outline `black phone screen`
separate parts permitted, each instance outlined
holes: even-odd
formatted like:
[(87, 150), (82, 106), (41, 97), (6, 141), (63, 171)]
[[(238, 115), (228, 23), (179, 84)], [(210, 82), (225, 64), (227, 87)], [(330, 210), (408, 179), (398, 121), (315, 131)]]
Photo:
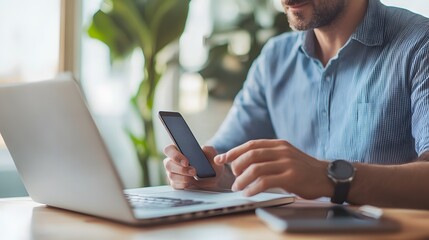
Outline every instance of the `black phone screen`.
[(164, 125), (169, 133), (171, 138), (182, 153), (186, 156), (189, 161), (190, 165), (196, 169), (197, 177), (200, 178), (214, 177), (216, 174), (208, 159), (206, 157), (200, 146), (194, 136), (187, 124), (183, 118), (180, 113), (174, 112), (159, 112), (159, 116)]

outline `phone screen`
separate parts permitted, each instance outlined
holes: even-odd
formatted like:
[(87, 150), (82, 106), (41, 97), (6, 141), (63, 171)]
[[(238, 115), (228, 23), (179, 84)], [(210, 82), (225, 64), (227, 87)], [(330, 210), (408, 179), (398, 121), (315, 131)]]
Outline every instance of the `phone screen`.
[(159, 116), (164, 125), (169, 133), (171, 138), (182, 153), (186, 156), (189, 161), (190, 165), (196, 169), (197, 177), (200, 178), (214, 177), (216, 174), (208, 159), (206, 157), (200, 146), (194, 136), (187, 124), (183, 118), (180, 113), (174, 112), (159, 112)]

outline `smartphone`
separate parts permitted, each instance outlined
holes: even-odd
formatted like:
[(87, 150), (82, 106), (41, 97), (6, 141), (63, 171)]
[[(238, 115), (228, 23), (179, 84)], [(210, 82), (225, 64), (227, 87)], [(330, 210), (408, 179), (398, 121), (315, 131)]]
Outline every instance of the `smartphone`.
[(214, 177), (217, 175), (208, 159), (206, 157), (200, 146), (194, 136), (189, 127), (180, 113), (176, 112), (172, 112), (160, 111), (158, 115), (161, 121), (169, 134), (171, 138), (182, 154), (188, 159), (191, 166), (196, 169), (196, 179)]
[(376, 219), (366, 216), (358, 212), (341, 205), (334, 205), (336, 206), (316, 207), (286, 207), (260, 208), (256, 209), (256, 215), (261, 219), (272, 229), (279, 232), (294, 232), (296, 233), (303, 232), (307, 233), (312, 232), (354, 232), (358, 231), (383, 232), (395, 231), (399, 230), (399, 224), (393, 220), (384, 218)]

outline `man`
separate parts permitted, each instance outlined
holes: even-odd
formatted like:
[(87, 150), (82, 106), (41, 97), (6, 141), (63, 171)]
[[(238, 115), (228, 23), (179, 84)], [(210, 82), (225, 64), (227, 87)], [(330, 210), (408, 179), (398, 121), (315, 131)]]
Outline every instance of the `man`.
[(429, 20), (405, 10), (384, 6), (377, 0), (281, 0), (291, 27), (301, 32), (287, 33), (270, 40), (250, 70), (244, 86), (223, 124), (211, 142), (214, 147), (204, 147), (204, 151), (215, 167), (217, 178), (199, 181), (194, 180), (195, 169), (188, 165), (187, 159), (172, 145), (165, 148), (166, 158), (164, 162), (171, 185), (178, 189), (190, 187), (232, 187), (233, 191), (244, 190), (245, 195), (253, 195), (270, 188), (278, 187), (308, 199), (329, 197), (336, 203), (369, 204), (386, 207), (429, 208), (429, 112)]

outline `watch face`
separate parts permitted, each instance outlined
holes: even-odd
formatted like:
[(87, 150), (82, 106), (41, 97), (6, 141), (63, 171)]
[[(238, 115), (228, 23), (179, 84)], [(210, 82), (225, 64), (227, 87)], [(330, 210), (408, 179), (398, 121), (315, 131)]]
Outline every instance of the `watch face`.
[(341, 181), (342, 180), (346, 180), (352, 177), (353, 177), (354, 172), (354, 168), (352, 164), (350, 162), (343, 160), (335, 160), (335, 161), (331, 163), (331, 165), (329, 169), (330, 174), (336, 179)]

